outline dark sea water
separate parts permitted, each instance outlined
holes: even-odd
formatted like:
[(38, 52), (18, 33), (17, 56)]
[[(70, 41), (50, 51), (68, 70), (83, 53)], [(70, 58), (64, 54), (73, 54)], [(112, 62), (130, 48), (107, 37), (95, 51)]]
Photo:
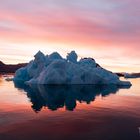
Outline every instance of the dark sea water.
[(140, 79), (130, 79), (133, 85), (131, 88), (125, 87), (117, 87), (113, 85), (109, 86), (92, 86), (90, 85), (86, 86), (82, 85), (76, 86), (37, 86), (33, 85), (29, 87), (20, 83), (15, 83), (6, 81), (7, 75), (1, 75), (0, 78), (0, 140), (140, 140)]

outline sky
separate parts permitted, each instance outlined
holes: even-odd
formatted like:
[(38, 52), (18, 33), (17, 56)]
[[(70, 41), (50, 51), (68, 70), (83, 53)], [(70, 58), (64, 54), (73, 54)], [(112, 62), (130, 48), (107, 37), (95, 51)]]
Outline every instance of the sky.
[(140, 72), (140, 0), (68, 0), (23, 0), (0, 0), (0, 60), (8, 64), (12, 64), (26, 62), (30, 61), (33, 57), (35, 53), (39, 50), (46, 54), (50, 54), (54, 51), (58, 51), (62, 56), (66, 56), (66, 54), (72, 50), (75, 50), (78, 54), (79, 58), (84, 57), (92, 57), (102, 66), (111, 70), (115, 72), (121, 72), (125, 71), (130, 72)]

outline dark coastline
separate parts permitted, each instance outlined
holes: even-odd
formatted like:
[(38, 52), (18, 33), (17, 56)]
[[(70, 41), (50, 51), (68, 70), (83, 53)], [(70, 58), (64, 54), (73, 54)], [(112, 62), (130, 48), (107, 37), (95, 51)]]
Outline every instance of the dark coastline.
[(27, 63), (22, 63), (13, 65), (9, 64), (8, 65), (3, 63), (3, 62), (0, 61), (0, 74), (14, 73), (15, 73), (16, 70), (27, 65)]

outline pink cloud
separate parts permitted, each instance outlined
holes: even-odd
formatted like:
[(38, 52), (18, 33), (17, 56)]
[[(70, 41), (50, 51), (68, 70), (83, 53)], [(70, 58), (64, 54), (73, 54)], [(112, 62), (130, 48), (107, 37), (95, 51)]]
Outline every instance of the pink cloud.
[[(90, 46), (89, 49), (95, 48), (99, 50), (103, 50), (106, 52), (114, 53), (118, 49), (120, 58), (127, 57), (134, 59), (140, 59), (140, 21), (140, 11), (139, 13), (140, 5), (140, 0), (117, 0), (100, 0), (96, 1), (88, 0), (86, 2), (83, 0), (73, 0), (69, 1), (61, 0), (34, 0), (29, 1), (25, 0), (22, 3), (17, 0), (5, 0), (0, 6), (0, 39), (11, 40), (15, 42), (20, 41), (24, 42), (29, 41), (41, 41), (45, 42), (46, 40), (52, 42), (70, 44), (72, 43), (75, 44), (80, 48), (82, 44), (85, 47)], [(114, 57), (115, 57), (119, 54), (117, 53)], [(113, 55), (110, 56), (113, 57)]]

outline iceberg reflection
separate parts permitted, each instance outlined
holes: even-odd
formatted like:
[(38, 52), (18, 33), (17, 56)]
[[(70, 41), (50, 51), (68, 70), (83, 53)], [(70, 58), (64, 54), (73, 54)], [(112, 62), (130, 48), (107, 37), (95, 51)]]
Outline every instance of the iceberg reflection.
[(15, 87), (19, 89), (20, 90), (24, 90), (27, 94), (27, 96), (30, 100), (32, 104), (32, 108), (35, 112), (39, 112), (44, 107), (48, 107), (48, 109), (53, 110), (53, 111), (64, 107), (67, 109), (65, 110), (73, 111), (76, 107), (76, 103), (78, 100), (81, 104), (81, 102), (85, 102), (88, 104), (89, 104), (95, 100), (96, 96), (101, 96), (103, 97), (108, 95), (117, 93), (119, 89), (124, 88), (131, 88), (129, 87), (119, 87), (115, 85), (58, 85), (32, 85), (28, 86), (21, 83), (15, 83)]

